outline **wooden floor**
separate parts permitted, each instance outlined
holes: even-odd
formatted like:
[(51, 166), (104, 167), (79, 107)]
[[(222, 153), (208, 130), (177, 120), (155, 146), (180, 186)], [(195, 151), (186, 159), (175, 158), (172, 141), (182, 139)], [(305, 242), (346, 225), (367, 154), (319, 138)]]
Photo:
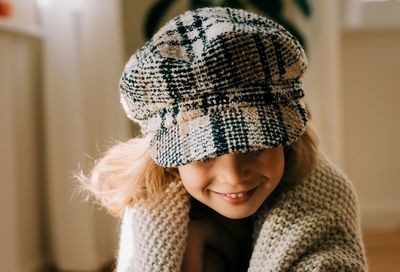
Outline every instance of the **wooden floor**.
[(369, 266), (369, 272), (400, 272), (400, 227), (398, 230), (382, 231), (365, 230), (364, 234), (364, 238)]

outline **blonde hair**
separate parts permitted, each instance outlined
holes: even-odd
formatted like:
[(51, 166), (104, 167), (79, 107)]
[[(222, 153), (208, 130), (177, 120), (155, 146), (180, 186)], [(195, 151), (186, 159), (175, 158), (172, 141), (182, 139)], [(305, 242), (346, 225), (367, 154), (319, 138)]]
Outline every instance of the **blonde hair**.
[(76, 177), (80, 183), (80, 188), (82, 192), (86, 192), (86, 200), (90, 199), (90, 196), (94, 196), (97, 203), (106, 208), (114, 216), (120, 216), (125, 208), (140, 200), (155, 199), (160, 196), (167, 181), (174, 175), (171, 171), (166, 171), (166, 169), (157, 165), (149, 156), (147, 141), (143, 138), (135, 138), (125, 142), (121, 142), (116, 144), (107, 151), (100, 160), (96, 162), (89, 175), (85, 175), (81, 172)]
[[(112, 216), (120, 216), (125, 208), (132, 205), (139, 200), (150, 201), (156, 199), (161, 196), (167, 183), (175, 178), (179, 178), (178, 170), (175, 168), (164, 168), (156, 164), (150, 156), (148, 150), (148, 145), (146, 140), (142, 138), (134, 138), (125, 143), (119, 143), (110, 148), (104, 155), (95, 165), (88, 176), (81, 174), (76, 176), (80, 182), (82, 190), (88, 193), (86, 199), (89, 199), (91, 195), (95, 197), (97, 203), (106, 208)], [(298, 140), (285, 148), (285, 171), (283, 179), (289, 181), (300, 181), (309, 176), (317, 164), (318, 156), (318, 141), (317, 136), (313, 128), (308, 123), (306, 130)]]

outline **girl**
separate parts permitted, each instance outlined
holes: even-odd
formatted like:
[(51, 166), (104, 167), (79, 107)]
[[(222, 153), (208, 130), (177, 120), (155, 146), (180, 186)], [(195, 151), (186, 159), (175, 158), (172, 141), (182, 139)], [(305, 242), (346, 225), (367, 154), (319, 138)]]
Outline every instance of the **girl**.
[(85, 185), (111, 213), (122, 217), (117, 271), (366, 271), (366, 263), (360, 233), (357, 200), (351, 184), (318, 150), (316, 137), (308, 121), (309, 116), (302, 100), (304, 95), (300, 80), (307, 65), (305, 53), (296, 39), (277, 23), (263, 17), (241, 10), (226, 8), (204, 8), (187, 12), (174, 18), (158, 31), (127, 63), (120, 81), (121, 102), (129, 118), (140, 124), (142, 136), (111, 148), (94, 168)]

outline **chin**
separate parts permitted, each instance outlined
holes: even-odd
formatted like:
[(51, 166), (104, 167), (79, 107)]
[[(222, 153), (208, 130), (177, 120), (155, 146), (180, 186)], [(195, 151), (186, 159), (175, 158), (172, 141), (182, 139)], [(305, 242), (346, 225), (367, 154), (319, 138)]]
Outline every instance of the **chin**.
[(231, 211), (217, 211), (219, 214), (227, 218), (232, 219), (242, 219), (247, 218), (255, 214), (256, 210), (252, 211), (242, 211), (244, 212), (235, 211), (229, 212)]

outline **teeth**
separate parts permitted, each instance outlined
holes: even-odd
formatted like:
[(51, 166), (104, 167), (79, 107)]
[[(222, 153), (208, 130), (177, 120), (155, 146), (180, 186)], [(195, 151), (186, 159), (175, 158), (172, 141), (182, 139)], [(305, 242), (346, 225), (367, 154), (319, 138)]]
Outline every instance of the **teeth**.
[(244, 192), (236, 193), (232, 193), (224, 194), (227, 196), (231, 198), (239, 198), (244, 196), (248, 194), (248, 191)]

